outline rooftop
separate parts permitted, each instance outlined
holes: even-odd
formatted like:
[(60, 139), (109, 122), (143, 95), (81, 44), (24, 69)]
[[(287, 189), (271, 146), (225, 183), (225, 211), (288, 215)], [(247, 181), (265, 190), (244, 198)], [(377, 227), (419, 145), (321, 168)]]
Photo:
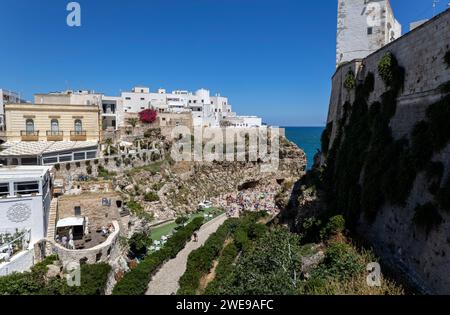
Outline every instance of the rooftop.
[(45, 166), (11, 166), (7, 167), (0, 167), (0, 181), (6, 181), (11, 179), (18, 180), (16, 179), (25, 180), (35, 180), (44, 176), (47, 172), (51, 170), (51, 167)]
[(45, 154), (68, 151), (77, 149), (94, 147), (98, 145), (97, 141), (61, 141), (55, 142), (39, 141), (34, 142), (8, 142), (2, 145), (6, 149), (0, 152), (0, 157), (21, 156), (35, 156)]

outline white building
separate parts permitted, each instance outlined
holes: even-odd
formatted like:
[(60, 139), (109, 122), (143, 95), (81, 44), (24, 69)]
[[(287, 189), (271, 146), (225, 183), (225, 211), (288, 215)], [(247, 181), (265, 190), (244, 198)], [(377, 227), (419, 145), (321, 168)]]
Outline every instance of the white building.
[[(184, 90), (178, 90), (167, 93), (165, 89), (159, 89), (155, 92), (151, 92), (148, 87), (134, 87), (131, 92), (123, 92), (121, 96), (123, 103), (123, 111), (126, 113), (137, 113), (146, 109), (154, 109), (160, 112), (191, 112), (193, 120), (194, 127), (219, 127), (224, 119), (228, 117), (238, 117), (236, 113), (232, 112), (232, 108), (227, 97), (224, 97), (219, 94), (211, 96), (210, 91), (205, 89), (199, 89), (194, 93)], [(241, 117), (246, 120), (246, 124), (261, 126), (263, 121), (254, 117)]]
[(19, 94), (18, 93), (9, 91), (4, 89), (0, 89), (0, 131), (1, 131), (5, 130), (5, 121), (4, 117), (5, 113), (4, 110), (4, 105), (8, 104), (25, 103), (25, 101), (21, 99)]
[(34, 263), (35, 244), (44, 239), (47, 233), (49, 213), (52, 195), (52, 179), (50, 173), (50, 167), (36, 166), (19, 166), (15, 167), (0, 167), (0, 276), (15, 272), (20, 272), (29, 269)]
[(337, 44), (336, 55), (336, 65), (338, 66), (343, 63), (356, 59), (362, 59), (401, 36), (402, 30), (400, 23), (396, 20), (389, 0), (338, 0)]

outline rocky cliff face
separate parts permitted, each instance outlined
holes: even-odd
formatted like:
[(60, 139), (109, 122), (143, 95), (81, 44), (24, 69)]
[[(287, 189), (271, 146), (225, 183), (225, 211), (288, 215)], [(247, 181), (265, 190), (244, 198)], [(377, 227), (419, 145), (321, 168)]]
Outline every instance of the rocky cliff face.
[(280, 184), (289, 179), (296, 180), (304, 174), (306, 167), (306, 157), (303, 151), (294, 144), (284, 139), (280, 146), (280, 162), (278, 171), (271, 173), (260, 172), (261, 163), (254, 162), (182, 162), (171, 165), (163, 164), (158, 171), (142, 170), (123, 180), (120, 184), (124, 191), (133, 194), (136, 185), (143, 192), (153, 189), (156, 183), (162, 186), (157, 188), (160, 201), (148, 202), (141, 200), (145, 207), (145, 211), (154, 215), (156, 220), (161, 221), (176, 218), (179, 214), (195, 212), (199, 203), (207, 199), (218, 197), (223, 194), (235, 192), (245, 183), (269, 180), (277, 180)]

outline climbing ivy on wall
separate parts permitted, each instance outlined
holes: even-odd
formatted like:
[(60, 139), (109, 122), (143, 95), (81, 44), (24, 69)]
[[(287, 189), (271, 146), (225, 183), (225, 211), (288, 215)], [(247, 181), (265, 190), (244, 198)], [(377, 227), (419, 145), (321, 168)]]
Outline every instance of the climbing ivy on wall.
[(344, 87), (349, 91), (354, 90), (356, 86), (356, 79), (354, 73), (351, 71), (349, 71), (346, 76), (344, 82)]
[[(444, 148), (450, 142), (450, 95), (445, 96), (438, 102), (429, 106), (426, 113), (426, 120), (417, 123), (409, 138), (394, 140), (389, 124), (397, 109), (397, 98), (403, 88), (405, 71), (398, 63), (394, 55), (389, 52), (381, 58), (378, 67), (378, 73), (385, 84), (386, 90), (378, 101), (368, 106), (368, 99), (374, 88), (374, 73), (369, 73), (363, 83), (356, 84), (355, 101), (351, 104), (347, 102), (344, 106), (343, 116), (339, 122), (336, 138), (328, 155), (323, 178), (330, 211), (344, 214), (350, 226), (354, 226), (362, 213), (370, 220), (374, 220), (378, 211), (385, 203), (401, 206), (405, 206), (407, 199), (410, 194), (418, 172), (426, 170), (429, 175), (430, 190), (443, 201), (438, 203), (442, 209), (450, 204), (448, 194), (450, 187), (450, 178), (448, 185), (440, 188), (443, 174), (439, 174), (439, 166), (433, 165), (431, 160), (434, 154)], [(430, 204), (417, 209), (414, 223), (422, 221), (427, 230), (440, 224), (439, 216), (434, 213), (427, 217), (424, 212), (431, 208)], [(446, 54), (444, 62), (450, 65), (450, 54)]]

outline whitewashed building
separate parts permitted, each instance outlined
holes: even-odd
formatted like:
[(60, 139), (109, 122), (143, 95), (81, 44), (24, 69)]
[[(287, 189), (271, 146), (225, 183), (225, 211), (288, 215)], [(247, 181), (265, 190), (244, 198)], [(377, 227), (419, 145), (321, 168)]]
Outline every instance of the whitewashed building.
[(18, 166), (14, 167), (0, 167), (0, 277), (15, 272), (20, 272), (28, 269), (34, 264), (35, 258), (35, 245), (46, 237), (52, 194), (52, 179), (50, 173), (50, 167), (38, 166)]
[(336, 65), (338, 66), (343, 63), (356, 59), (361, 59), (365, 57), (398, 38), (402, 35), (402, 27), (395, 17), (389, 0), (338, 0), (337, 42), (336, 57)]
[(192, 114), (193, 122), (194, 127), (220, 127), (222, 122), (228, 118), (232, 120), (239, 118), (245, 121), (243, 124), (261, 126), (263, 120), (256, 117), (245, 116), (241, 117), (232, 112), (232, 107), (227, 97), (224, 97), (219, 94), (211, 96), (210, 91), (205, 89), (199, 89), (194, 93), (184, 90), (177, 90), (167, 93), (165, 89), (159, 89), (155, 92), (151, 92), (148, 87), (134, 87), (131, 92), (123, 92), (121, 95), (123, 103), (123, 109), (124, 113), (137, 113), (146, 109), (154, 109), (160, 112), (182, 113), (189, 112)]

